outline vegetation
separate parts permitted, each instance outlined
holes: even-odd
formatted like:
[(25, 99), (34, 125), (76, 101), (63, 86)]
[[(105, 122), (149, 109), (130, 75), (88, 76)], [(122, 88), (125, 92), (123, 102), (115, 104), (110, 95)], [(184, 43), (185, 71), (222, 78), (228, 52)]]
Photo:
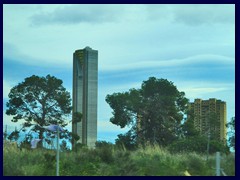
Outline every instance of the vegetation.
[[(118, 143), (121, 143), (125, 145), (130, 144), (138, 144), (144, 145), (145, 143), (156, 144), (163, 146), (171, 143), (178, 138), (180, 131), (180, 125), (186, 110), (187, 110), (188, 100), (185, 96), (185, 92), (180, 92), (174, 84), (166, 79), (157, 79), (154, 77), (150, 77), (147, 81), (143, 81), (142, 85), (140, 89), (131, 89), (127, 92), (123, 93), (114, 93), (111, 95), (107, 95), (106, 100), (107, 102), (113, 110), (113, 116), (110, 120), (112, 123), (117, 125), (122, 128), (126, 126), (132, 127), (127, 134), (118, 136)], [(129, 139), (131, 143), (128, 141)]]
[(142, 85), (140, 89), (131, 89), (127, 92), (121, 93), (114, 93), (111, 95), (107, 95), (106, 100), (107, 102), (113, 110), (113, 117), (111, 117), (110, 122), (121, 127), (122, 128), (128, 126), (132, 128), (125, 134), (119, 134), (116, 140), (116, 145), (125, 147), (129, 150), (137, 149), (138, 146), (145, 146), (147, 143), (152, 145), (157, 144), (164, 147), (168, 147), (169, 151), (174, 152), (190, 152), (205, 153), (207, 150), (207, 145), (209, 142), (209, 153), (214, 153), (217, 151), (228, 153), (229, 152), (229, 148), (221, 142), (216, 140), (216, 135), (211, 130), (215, 128), (216, 124), (216, 114), (210, 114), (209, 131), (211, 131), (211, 135), (210, 139), (205, 135), (201, 135), (195, 128), (193, 123), (194, 117), (193, 111), (188, 108), (189, 101), (185, 96), (185, 92), (180, 92), (174, 84), (166, 79), (157, 79), (154, 77), (150, 77), (147, 81), (143, 81)]
[[(167, 147), (169, 151), (174, 153), (183, 152), (208, 153), (213, 154), (217, 152), (218, 151), (224, 153), (229, 153), (229, 147), (223, 143), (219, 141), (215, 140), (217, 139), (212, 132), (209, 138), (205, 135), (201, 135), (194, 127), (193, 119), (194, 117), (191, 110), (187, 111), (188, 117), (182, 124), (181, 127), (181, 136)], [(213, 127), (214, 124), (212, 122), (211, 126)], [(209, 145), (209, 150), (207, 147), (208, 143)]]
[[(57, 124), (63, 127), (67, 125), (66, 117), (70, 115), (72, 107), (71, 106), (71, 102), (70, 93), (64, 88), (62, 84), (62, 80), (56, 78), (56, 77), (48, 75), (45, 77), (39, 77), (34, 75), (27, 78), (22, 82), (17, 85), (11, 89), (9, 95), (8, 94), (9, 100), (7, 103), (7, 107), (6, 114), (13, 116), (12, 122), (17, 122), (20, 120), (24, 121), (22, 128), (19, 130), (15, 130), (12, 135), (9, 136), (10, 140), (15, 140), (19, 137), (17, 134), (21, 131), (25, 132), (25, 131), (30, 129), (32, 133), (33, 132), (38, 134), (40, 139), (45, 139), (46, 142), (50, 142), (50, 138), (55, 135), (50, 132), (48, 132), (42, 127), (52, 124)], [(69, 138), (69, 132), (61, 133), (61, 138)], [(28, 142), (32, 139), (31, 132), (26, 137), (25, 141)]]
[[(72, 133), (65, 131), (60, 134), (60, 138), (72, 139), (72, 143), (76, 143), (74, 150), (72, 152), (67, 145), (67, 141), (63, 140), (60, 146), (61, 150), (60, 157), (60, 175), (65, 176), (79, 176), (83, 175), (92, 176), (121, 176), (125, 175), (148, 176), (152, 175), (161, 176), (180, 176), (189, 173), (194, 176), (208, 176), (215, 175), (215, 152), (220, 151), (224, 156), (221, 167), (227, 175), (235, 175), (235, 156), (229, 152), (229, 148), (216, 140), (215, 136), (212, 132), (210, 139), (205, 135), (201, 135), (194, 127), (193, 120), (194, 116), (191, 110), (187, 109), (188, 101), (183, 92), (178, 91), (177, 87), (171, 82), (165, 79), (157, 79), (153, 77), (143, 82), (140, 89), (131, 89), (127, 92), (107, 95), (106, 99), (113, 111), (113, 117), (109, 120), (113, 123), (121, 127), (129, 126), (130, 130), (124, 134), (119, 134), (114, 145), (104, 141), (96, 142), (96, 149), (89, 149), (84, 145), (76, 142), (80, 137)], [(56, 154), (55, 150), (45, 149), (41, 146), (36, 149), (30, 149), (30, 142), (33, 138), (31, 133), (26, 134), (25, 140), (21, 144), (20, 149), (15, 142), (18, 140), (20, 131), (25, 131), (29, 128), (34, 132), (38, 134), (40, 139), (50, 142), (55, 135), (50, 132), (45, 132), (44, 126), (51, 124), (58, 124), (64, 127), (67, 125), (66, 118), (71, 113), (70, 98), (70, 94), (62, 85), (62, 81), (52, 76), (48, 75), (45, 77), (31, 76), (23, 82), (12, 88), (9, 94), (9, 98), (6, 114), (13, 116), (13, 122), (23, 119), (24, 121), (22, 129), (13, 131), (9, 136), (4, 131), (4, 175), (28, 175), (55, 176)], [(228, 140), (231, 147), (235, 148), (235, 118), (232, 118), (231, 122), (226, 125), (231, 129)], [(81, 121), (82, 117), (81, 113), (77, 112), (73, 114), (72, 123), (77, 123)], [(209, 131), (215, 127), (216, 114), (212, 114)]]
[[(215, 176), (215, 155), (210, 156), (208, 161), (206, 161), (206, 156), (196, 153), (179, 153), (171, 154), (166, 148), (162, 148), (158, 146), (146, 146), (133, 151), (130, 151), (105, 142), (100, 142), (95, 149), (89, 149), (85, 147), (80, 148), (77, 152), (73, 151), (62, 151), (60, 154), (60, 176), (185, 176), (186, 171), (193, 176)], [(5, 140), (3, 148), (3, 176), (56, 176), (56, 153), (54, 150), (50, 150), (39, 148), (32, 150), (23, 149), (21, 150), (13, 143), (6, 141)], [(228, 176), (235, 176), (235, 157), (231, 154), (229, 155), (224, 155), (221, 161), (221, 167)]]
[(230, 147), (232, 147), (235, 151), (235, 117), (232, 117), (231, 121), (226, 125), (229, 129), (230, 127), (230, 131), (228, 133), (229, 137), (228, 140)]

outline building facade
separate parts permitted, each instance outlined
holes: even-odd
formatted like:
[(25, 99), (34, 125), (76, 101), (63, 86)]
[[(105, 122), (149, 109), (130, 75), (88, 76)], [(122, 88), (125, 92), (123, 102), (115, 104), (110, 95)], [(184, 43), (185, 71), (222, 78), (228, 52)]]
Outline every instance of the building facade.
[(73, 96), (72, 100), (73, 110), (73, 114), (77, 112), (82, 113), (82, 121), (75, 123), (73, 120), (72, 127), (72, 133), (77, 134), (80, 138), (78, 142), (73, 141), (72, 143), (73, 149), (76, 143), (81, 143), (86, 145), (91, 148), (95, 146), (95, 143), (97, 139), (97, 107), (98, 85), (98, 51), (94, 50), (87, 46), (86, 48), (75, 51), (73, 55)]
[(208, 99), (210, 100), (195, 99), (194, 102), (190, 103), (190, 109), (192, 110), (194, 118), (194, 127), (203, 135), (210, 135), (211, 139), (216, 139), (214, 140), (222, 141), (225, 145), (226, 141), (226, 135), (227, 131), (226, 124), (227, 115), (226, 108), (226, 102), (212, 98)]

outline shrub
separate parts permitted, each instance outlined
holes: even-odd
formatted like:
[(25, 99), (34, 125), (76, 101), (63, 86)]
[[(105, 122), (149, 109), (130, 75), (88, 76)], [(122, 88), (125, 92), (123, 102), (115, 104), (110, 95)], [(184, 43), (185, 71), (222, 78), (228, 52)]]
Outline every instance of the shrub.
[[(77, 152), (73, 151), (60, 152), (60, 176), (93, 176), (97, 175), (110, 176), (154, 176), (182, 176), (186, 170), (193, 176), (215, 175), (215, 155), (210, 155), (208, 161), (206, 161), (206, 155), (202, 155), (197, 153), (176, 153), (172, 154), (165, 148), (157, 146), (147, 146), (143, 148), (140, 148), (134, 151), (116, 149), (112, 146), (105, 145), (94, 149), (81, 148)], [(56, 176), (56, 150), (37, 149), (31, 150), (24, 149), (20, 150), (15, 143), (6, 142), (8, 143), (4, 143), (3, 152), (3, 174), (6, 176)], [(235, 175), (235, 155), (231, 154), (225, 156), (222, 155), (221, 166), (227, 175)]]

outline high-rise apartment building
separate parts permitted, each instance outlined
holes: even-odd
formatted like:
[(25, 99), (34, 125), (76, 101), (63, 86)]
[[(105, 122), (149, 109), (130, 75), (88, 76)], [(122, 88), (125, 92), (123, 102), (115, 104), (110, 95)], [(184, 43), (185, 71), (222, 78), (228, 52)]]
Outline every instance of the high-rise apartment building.
[(226, 109), (226, 102), (212, 98), (208, 99), (210, 100), (195, 99), (194, 102), (190, 103), (190, 107), (193, 111), (194, 115), (194, 125), (196, 129), (201, 133), (199, 134), (208, 135), (209, 135), (216, 140), (222, 141), (225, 145), (226, 141), (226, 131), (227, 133), (226, 124), (226, 116), (227, 118)]
[[(72, 132), (80, 136), (79, 142), (88, 146), (89, 147), (94, 147), (97, 139), (97, 112), (98, 78), (98, 51), (94, 50), (87, 46), (86, 48), (75, 51), (73, 55), (73, 104), (72, 102), (73, 108), (73, 113), (78, 112), (82, 113), (82, 121), (77, 123), (73, 122), (72, 127)], [(73, 142), (73, 149), (77, 142)]]

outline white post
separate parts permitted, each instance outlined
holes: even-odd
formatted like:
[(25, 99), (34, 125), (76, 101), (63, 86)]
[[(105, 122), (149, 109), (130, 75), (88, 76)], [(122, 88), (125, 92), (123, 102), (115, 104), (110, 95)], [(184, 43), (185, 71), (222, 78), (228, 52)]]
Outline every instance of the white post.
[(59, 126), (57, 126), (57, 149), (56, 147), (57, 151), (56, 162), (56, 176), (59, 176)]
[(221, 164), (220, 159), (220, 152), (216, 152), (216, 176), (220, 176), (221, 172), (221, 171), (220, 162)]

